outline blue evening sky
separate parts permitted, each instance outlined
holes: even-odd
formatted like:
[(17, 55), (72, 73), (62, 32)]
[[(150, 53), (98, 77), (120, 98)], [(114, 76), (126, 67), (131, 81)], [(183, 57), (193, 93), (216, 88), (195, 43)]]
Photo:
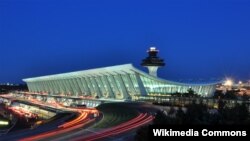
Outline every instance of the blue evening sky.
[(167, 66), (159, 70), (160, 77), (172, 80), (186, 80), (193, 79), (197, 80), (201, 79), (208, 80), (212, 78), (222, 78), (228, 76), (238, 79), (250, 79), (250, 0), (0, 0), (0, 82), (21, 82), (22, 78), (59, 73), (130, 63), (141, 69), (146, 70), (140, 64), (141, 60), (146, 57), (146, 50), (151, 46), (156, 46), (160, 51), (160, 57), (164, 58)]

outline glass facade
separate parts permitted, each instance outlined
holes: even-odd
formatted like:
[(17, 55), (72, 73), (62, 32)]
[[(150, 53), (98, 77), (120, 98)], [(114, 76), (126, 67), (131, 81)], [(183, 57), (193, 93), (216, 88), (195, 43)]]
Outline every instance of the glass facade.
[(146, 73), (137, 69), (130, 64), (126, 64), (128, 65), (124, 65), (102, 68), (89, 70), (69, 73), (54, 75), (32, 78), (24, 79), (28, 86), (30, 92), (36, 92), (47, 93), (52, 95), (77, 96), (89, 96), (102, 98), (121, 99), (130, 99), (134, 96), (161, 95), (166, 95), (176, 93), (183, 93), (187, 92), (190, 88), (200, 95), (205, 97), (210, 96), (215, 92), (216, 83), (206, 84), (187, 84), (174, 82), (165, 80), (149, 75)]
[(210, 96), (214, 93), (216, 86), (215, 84), (188, 84), (174, 83), (161, 81), (156, 79), (150, 78), (148, 76), (142, 75), (140, 76), (143, 82), (145, 88), (147, 92), (147, 94), (152, 95), (160, 95), (178, 93), (185, 93), (190, 89), (191, 89), (196, 93), (203, 96)]

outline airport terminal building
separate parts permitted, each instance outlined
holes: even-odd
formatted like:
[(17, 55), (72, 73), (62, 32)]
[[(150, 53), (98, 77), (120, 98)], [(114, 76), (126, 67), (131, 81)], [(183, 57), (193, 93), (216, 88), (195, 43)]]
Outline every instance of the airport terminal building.
[(177, 93), (186, 93), (190, 88), (197, 94), (201, 96), (206, 97), (212, 96), (215, 90), (218, 83), (194, 84), (189, 84), (170, 81), (162, 79), (157, 76), (157, 71), (158, 67), (164, 66), (163, 60), (158, 58), (157, 55), (158, 51), (154, 48), (150, 48), (149, 52), (149, 57), (143, 60), (142, 65), (149, 68), (149, 74), (142, 71), (136, 68), (132, 64), (128, 64), (115, 66), (100, 68), (81, 71), (52, 75), (45, 76), (33, 78), (29, 78), (22, 80), (27, 83), (30, 92), (46, 93), (49, 95), (72, 96), (76, 97), (85, 96), (90, 96), (96, 98), (113, 99), (122, 100), (131, 99), (135, 99), (139, 97), (156, 96), (162, 96)]

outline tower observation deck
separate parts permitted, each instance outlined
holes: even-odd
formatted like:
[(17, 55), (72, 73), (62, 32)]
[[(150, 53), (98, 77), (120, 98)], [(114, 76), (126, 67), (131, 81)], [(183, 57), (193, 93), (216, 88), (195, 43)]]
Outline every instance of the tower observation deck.
[(157, 55), (159, 51), (159, 50), (156, 49), (156, 47), (149, 47), (151, 48), (147, 51), (148, 53), (148, 57), (145, 59), (143, 59), (141, 65), (148, 68), (150, 76), (151, 75), (157, 77), (157, 71), (159, 67), (161, 67), (165, 66), (164, 60), (158, 57)]

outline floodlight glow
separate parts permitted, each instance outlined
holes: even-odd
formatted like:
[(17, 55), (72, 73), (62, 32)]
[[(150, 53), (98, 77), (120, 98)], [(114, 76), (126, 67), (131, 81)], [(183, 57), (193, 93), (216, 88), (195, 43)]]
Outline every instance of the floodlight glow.
[(233, 84), (233, 80), (229, 79), (227, 79), (224, 84), (226, 86), (232, 86)]

